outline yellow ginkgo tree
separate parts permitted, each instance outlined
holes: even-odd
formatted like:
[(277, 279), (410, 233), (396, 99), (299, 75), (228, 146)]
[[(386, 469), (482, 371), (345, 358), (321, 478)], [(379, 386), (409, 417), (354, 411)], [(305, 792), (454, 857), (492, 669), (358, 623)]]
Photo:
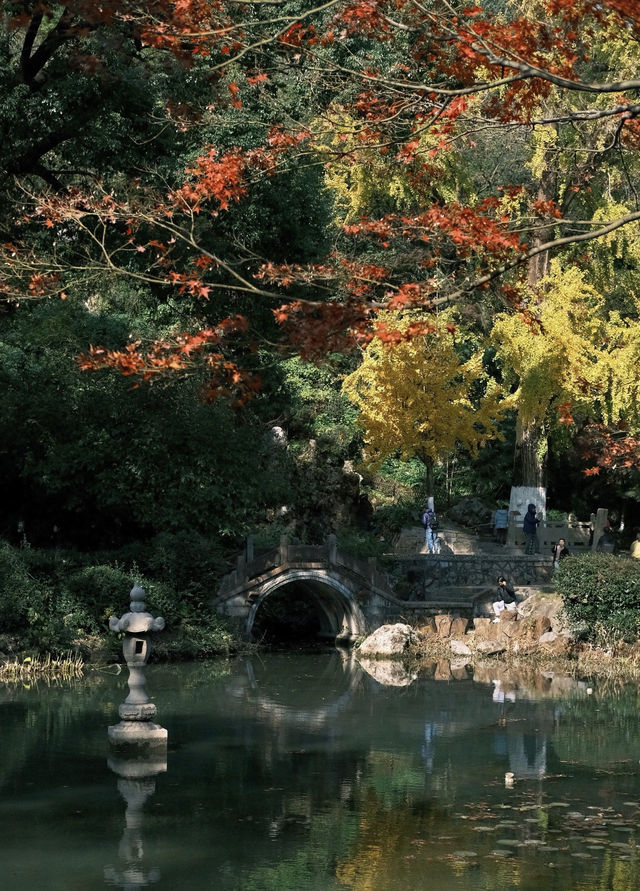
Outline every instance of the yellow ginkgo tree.
[(605, 297), (587, 281), (587, 271), (577, 266), (564, 266), (558, 261), (553, 261), (549, 275), (542, 279), (525, 313), (497, 314), (490, 337), (502, 367), (504, 384), (511, 390), (510, 400), (517, 410), (516, 445), (519, 450), (522, 478), (513, 482), (528, 486), (544, 486), (544, 470), (550, 426), (557, 420), (570, 424), (577, 411), (586, 419), (595, 419), (609, 426), (623, 422), (633, 429), (640, 422), (640, 376), (637, 371), (640, 360), (640, 302), (631, 295), (629, 299), (637, 305), (637, 314), (624, 317), (618, 312), (607, 310)]
[(412, 321), (409, 317), (389, 312), (380, 315), (380, 329), (385, 335), (375, 337), (364, 350), (360, 366), (343, 381), (343, 391), (359, 411), (359, 422), (364, 431), (365, 458), (372, 467), (379, 466), (387, 457), (397, 456), (405, 460), (414, 457), (424, 462), (426, 473), (426, 496), (433, 495), (433, 463), (448, 457), (460, 446), (473, 454), (489, 439), (499, 437), (497, 421), (507, 406), (503, 401), (501, 388), (484, 373), (481, 350), (473, 350), (469, 358), (464, 335), (456, 328), (450, 311), (433, 317), (428, 332), (410, 336)]

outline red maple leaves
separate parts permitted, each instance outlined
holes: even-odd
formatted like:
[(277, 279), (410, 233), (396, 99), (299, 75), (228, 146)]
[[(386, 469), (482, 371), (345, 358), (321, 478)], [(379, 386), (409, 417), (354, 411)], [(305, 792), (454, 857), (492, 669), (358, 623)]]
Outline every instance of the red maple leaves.
[(640, 438), (629, 435), (626, 429), (621, 426), (616, 429), (608, 428), (598, 423), (592, 423), (587, 425), (577, 440), (579, 452), (583, 460), (589, 463), (588, 467), (583, 470), (584, 476), (593, 476), (598, 474), (602, 471), (612, 472), (626, 476), (640, 473)]
[(231, 201), (238, 201), (248, 192), (244, 176), (247, 166), (247, 158), (238, 149), (219, 157), (216, 147), (210, 147), (205, 155), (200, 156), (196, 162), (196, 166), (187, 169), (187, 174), (191, 176), (191, 181), (170, 193), (170, 201), (178, 207), (183, 202), (193, 210), (198, 211), (203, 203), (212, 199), (216, 201), (220, 209), (224, 210), (228, 208)]

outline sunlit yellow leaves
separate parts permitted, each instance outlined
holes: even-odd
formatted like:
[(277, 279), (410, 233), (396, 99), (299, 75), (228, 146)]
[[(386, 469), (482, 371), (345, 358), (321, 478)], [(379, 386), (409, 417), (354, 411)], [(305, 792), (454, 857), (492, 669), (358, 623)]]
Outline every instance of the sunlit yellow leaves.
[[(500, 391), (495, 382), (488, 382), (482, 367), (482, 354), (476, 351), (466, 362), (461, 357), (455, 336), (446, 326), (453, 324), (449, 313), (444, 313), (432, 320), (435, 330), (431, 333), (387, 345), (375, 337), (364, 352), (361, 366), (344, 380), (343, 391), (360, 411), (360, 422), (365, 432), (367, 458), (375, 466), (387, 457), (396, 454), (406, 459), (415, 456), (424, 461), (441, 459), (461, 445), (473, 453), (489, 439), (497, 436), (496, 420), (504, 409)], [(401, 331), (411, 324), (411, 320), (386, 312), (380, 318), (387, 328), (394, 326)]]
[(562, 417), (571, 417), (562, 407), (579, 407), (584, 415), (612, 424), (622, 421), (637, 426), (640, 389), (638, 366), (640, 359), (640, 322), (622, 318), (618, 312), (607, 312), (605, 298), (586, 281), (586, 272), (575, 266), (564, 268), (557, 262), (552, 264), (551, 274), (541, 281), (537, 296), (531, 298), (529, 309), (537, 324), (527, 324), (520, 314), (501, 314), (496, 317), (491, 338), (502, 364), (505, 383), (512, 388), (521, 421), (525, 426), (544, 424), (549, 409), (558, 409)]

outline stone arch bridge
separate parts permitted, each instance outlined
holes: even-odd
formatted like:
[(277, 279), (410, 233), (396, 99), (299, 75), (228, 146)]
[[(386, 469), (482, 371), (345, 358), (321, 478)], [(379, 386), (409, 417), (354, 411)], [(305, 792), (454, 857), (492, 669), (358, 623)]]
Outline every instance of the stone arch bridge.
[(550, 581), (551, 561), (525, 556), (439, 555), (390, 556), (380, 569), (374, 558), (358, 559), (338, 548), (335, 536), (330, 535), (322, 546), (293, 545), (283, 536), (279, 547), (264, 553), (255, 554), (251, 538), (237, 560), (235, 569), (223, 578), (212, 605), (218, 612), (234, 619), (246, 637), (251, 638), (256, 618), (266, 601), (276, 593), (302, 602), (316, 615), (320, 638), (347, 644), (387, 622), (412, 621), (442, 612), (456, 612), (461, 615), (482, 614), (483, 604), (494, 599), (495, 581), (500, 574), (511, 578), (523, 593), (538, 590)]

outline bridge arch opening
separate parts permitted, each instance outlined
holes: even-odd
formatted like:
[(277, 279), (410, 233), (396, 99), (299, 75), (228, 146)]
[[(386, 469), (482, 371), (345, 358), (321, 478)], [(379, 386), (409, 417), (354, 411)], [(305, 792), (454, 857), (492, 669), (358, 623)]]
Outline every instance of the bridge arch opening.
[(359, 607), (346, 587), (336, 580), (317, 572), (296, 570), (264, 587), (248, 615), (246, 631), (249, 637), (271, 646), (297, 646), (325, 642), (349, 644), (366, 631), (365, 619)]

